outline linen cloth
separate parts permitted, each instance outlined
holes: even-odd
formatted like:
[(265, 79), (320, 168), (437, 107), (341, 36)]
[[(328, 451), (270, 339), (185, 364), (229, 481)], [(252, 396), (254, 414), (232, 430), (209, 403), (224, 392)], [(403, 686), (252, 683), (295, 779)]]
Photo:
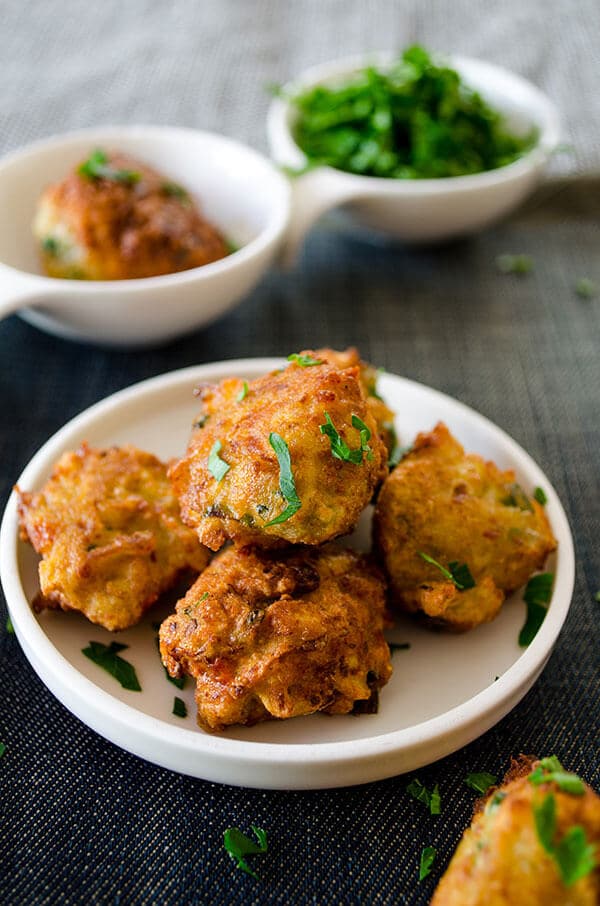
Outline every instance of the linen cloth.
[[(294, 272), (272, 272), (238, 308), (218, 323), (162, 348), (131, 353), (102, 350), (57, 340), (13, 317), (0, 323), (0, 420), (1, 502), (36, 449), (71, 417), (108, 394), (136, 381), (176, 368), (223, 358), (279, 355), (306, 347), (355, 345), (376, 364), (449, 393), (491, 418), (524, 446), (544, 469), (565, 505), (576, 543), (577, 575), (573, 605), (558, 644), (540, 680), (512, 713), (475, 743), (416, 774), (429, 787), (440, 783), (443, 814), (433, 818), (405, 792), (410, 775), (350, 789), (310, 792), (266, 792), (228, 787), (186, 778), (144, 762), (98, 737), (55, 700), (34, 674), (14, 637), (0, 627), (0, 739), (7, 747), (0, 766), (0, 904), (56, 904), (426, 904), (470, 817), (474, 795), (463, 783), (468, 770), (502, 774), (512, 753), (557, 754), (566, 765), (600, 788), (598, 749), (600, 606), (593, 597), (600, 584), (600, 423), (600, 299), (581, 300), (573, 289), (581, 276), (600, 281), (598, 210), (598, 95), (596, 91), (598, 11), (595, 2), (566, 3), (366, 2), (143, 2), (88, 4), (52, 1), (1, 4), (3, 77), (0, 141), (2, 152), (51, 133), (101, 123), (170, 123), (218, 130), (264, 148), (265, 82), (285, 79), (309, 64), (356, 51), (403, 46), (411, 41), (494, 60), (532, 78), (557, 101), (574, 153), (555, 159), (554, 175), (568, 177), (548, 185), (511, 220), (471, 240), (429, 250), (367, 244), (324, 223), (312, 232)], [(268, 831), (269, 855), (253, 860), (260, 882), (236, 870), (222, 846), (223, 830), (234, 825), (249, 833), (252, 822)], [(498, 273), (494, 261), (504, 251), (531, 254), (535, 269), (523, 278)], [(430, 878), (418, 883), (419, 854), (429, 844), (439, 851)]]

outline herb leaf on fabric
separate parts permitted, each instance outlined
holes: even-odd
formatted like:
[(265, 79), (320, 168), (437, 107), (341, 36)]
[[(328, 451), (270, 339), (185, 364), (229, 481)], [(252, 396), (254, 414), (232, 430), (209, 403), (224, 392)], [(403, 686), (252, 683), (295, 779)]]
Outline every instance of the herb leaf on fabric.
[(250, 825), (259, 844), (257, 844), (235, 827), (226, 829), (224, 833), (224, 847), (234, 861), (236, 861), (236, 867), (258, 880), (258, 876), (250, 867), (246, 861), (245, 857), (249, 855), (262, 854), (267, 853), (267, 836), (264, 830), (254, 825)]
[(437, 853), (435, 847), (429, 846), (422, 849), (420, 858), (419, 875), (419, 881), (424, 880), (429, 875)]
[(469, 773), (465, 779), (466, 785), (477, 792), (481, 795), (484, 795), (488, 789), (496, 784), (498, 779), (497, 777), (487, 772), (481, 772), (477, 773)]
[(431, 792), (416, 778), (408, 784), (406, 790), (411, 796), (424, 804), (429, 811), (431, 815), (439, 815), (441, 810), (441, 799), (437, 783)]

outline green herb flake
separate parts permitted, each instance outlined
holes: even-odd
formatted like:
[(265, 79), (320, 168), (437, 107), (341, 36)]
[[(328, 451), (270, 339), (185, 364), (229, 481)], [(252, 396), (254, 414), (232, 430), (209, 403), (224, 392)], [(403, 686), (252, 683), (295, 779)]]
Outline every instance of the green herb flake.
[(41, 242), (42, 250), (47, 254), (53, 257), (58, 257), (61, 252), (61, 245), (60, 240), (50, 235), (43, 238)]
[(217, 482), (221, 481), (230, 469), (230, 465), (223, 460), (219, 455), (222, 445), (220, 440), (216, 440), (211, 448), (208, 459), (207, 468), (210, 473)]
[(431, 846), (427, 846), (421, 851), (419, 870), (419, 881), (423, 880), (430, 874), (437, 852), (435, 848)]
[(135, 669), (129, 662), (119, 656), (119, 652), (130, 647), (121, 643), (113, 642), (107, 646), (100, 642), (90, 641), (88, 648), (82, 649), (82, 653), (94, 663), (103, 669), (116, 679), (124, 689), (131, 691), (142, 691), (138, 680)]
[(224, 831), (224, 847), (234, 861), (236, 861), (236, 867), (258, 880), (258, 876), (250, 867), (246, 861), (245, 857), (249, 855), (262, 854), (267, 853), (267, 836), (264, 830), (254, 825), (251, 825), (252, 830), (259, 844), (255, 843), (237, 828), (229, 828)]
[(6, 745), (2, 742), (0, 742), (0, 758), (1, 758), (6, 750)]
[(433, 558), (424, 552), (420, 551), (417, 553), (424, 561), (437, 568), (447, 580), (453, 582), (455, 586), (458, 590), (465, 590), (475, 587), (476, 584), (466, 563), (461, 564), (457, 561), (453, 561), (449, 564), (447, 569), (441, 564)]
[(291, 354), (287, 357), (289, 361), (293, 362), (301, 367), (306, 367), (317, 366), (323, 364), (323, 360), (314, 358), (309, 355)]
[(585, 786), (582, 780), (575, 774), (564, 770), (560, 762), (556, 756), (552, 756), (541, 760), (529, 776), (529, 780), (534, 786), (538, 786), (544, 783), (551, 782), (556, 784), (561, 791), (572, 795), (579, 796), (584, 795), (585, 791)]
[(168, 196), (176, 198), (181, 201), (189, 203), (189, 194), (182, 186), (174, 182), (168, 181), (163, 183), (161, 187), (163, 193)]
[(519, 646), (526, 647), (532, 642), (544, 621), (552, 593), (554, 574), (550, 573), (542, 573), (532, 577), (527, 584), (523, 597), (527, 607), (527, 614), (526, 621), (520, 632), (518, 640)]
[(429, 811), (431, 815), (439, 815), (441, 810), (441, 799), (437, 783), (431, 792), (416, 778), (408, 784), (406, 789), (409, 794), (418, 801), (422, 802)]
[(6, 625), (6, 632), (11, 635), (15, 634), (14, 633), (14, 629), (10, 616), (8, 616), (7, 615), (5, 627)]
[(236, 397), (236, 402), (240, 402), (244, 400), (248, 394), (249, 389), (248, 382), (244, 381), (241, 389)]
[(297, 493), (291, 466), (291, 459), (288, 445), (279, 434), (272, 432), (269, 436), (269, 442), (277, 457), (280, 471), (279, 484), (280, 491), (288, 505), (280, 515), (265, 524), (265, 527), (283, 523), (292, 517), (300, 509), (302, 505)]
[(91, 154), (89, 158), (78, 167), (78, 173), (89, 180), (104, 179), (120, 182), (127, 185), (133, 185), (141, 180), (141, 174), (134, 171), (124, 169), (118, 170), (110, 166), (108, 162), (108, 155), (101, 149), (97, 149)]
[(533, 260), (529, 255), (523, 254), (502, 254), (496, 257), (496, 266), (501, 273), (508, 274), (515, 274), (521, 276), (528, 274), (533, 268)]
[(598, 603), (600, 603), (600, 589), (596, 591), (594, 595), (594, 600)]
[(590, 300), (598, 295), (598, 288), (595, 282), (588, 278), (584, 277), (578, 279), (575, 285), (575, 292), (580, 298)]
[(548, 794), (540, 804), (534, 802), (533, 807), (534, 821), (539, 842), (545, 850), (555, 861), (562, 880), (565, 886), (571, 886), (585, 876), (593, 871), (596, 866), (595, 849), (593, 845), (588, 843), (584, 829), (578, 825), (571, 827), (556, 844), (555, 840), (557, 827), (556, 810), (556, 802), (554, 794)]
[(329, 414), (325, 412), (326, 423), (319, 426), (320, 432), (328, 437), (332, 456), (342, 461), (358, 465), (363, 464), (363, 454), (369, 461), (374, 457), (368, 442), (371, 437), (371, 431), (358, 416), (352, 414), (352, 426), (359, 431), (360, 441), (360, 446), (354, 450), (350, 448), (338, 432)]
[(547, 501), (547, 496), (545, 492), (542, 487), (537, 486), (534, 491), (533, 494), (534, 499), (542, 506), (546, 505)]
[(465, 779), (466, 785), (481, 795), (484, 795), (490, 787), (496, 785), (498, 778), (495, 776), (487, 772), (480, 772), (478, 773), (469, 773)]
[(174, 697), (173, 707), (172, 711), (173, 715), (183, 718), (187, 718), (187, 708), (185, 703), (182, 699), (178, 697)]

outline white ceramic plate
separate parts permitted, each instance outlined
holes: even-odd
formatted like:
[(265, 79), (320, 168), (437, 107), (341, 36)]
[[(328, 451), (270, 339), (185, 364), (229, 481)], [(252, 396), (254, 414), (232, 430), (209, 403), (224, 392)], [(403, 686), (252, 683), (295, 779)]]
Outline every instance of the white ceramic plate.
[[(553, 596), (546, 619), (532, 644), (523, 651), (516, 641), (526, 613), (519, 593), (506, 603), (498, 619), (463, 636), (433, 634), (401, 618), (388, 638), (412, 646), (393, 654), (394, 676), (381, 695), (378, 715), (326, 717), (321, 715), (230, 730), (220, 735), (207, 735), (196, 726), (192, 687), (180, 691), (167, 681), (158, 657), (152, 623), (166, 614), (164, 607), (148, 614), (142, 624), (117, 636), (130, 647), (123, 655), (135, 666), (143, 692), (128, 692), (80, 652), (92, 640), (107, 642), (114, 636), (74, 613), (48, 612), (36, 616), (28, 604), (38, 590), (37, 557), (31, 548), (18, 540), (15, 496), (11, 497), (3, 520), (0, 547), (2, 581), (15, 631), (26, 655), (43, 682), (69, 710), (107, 739), (153, 763), (208, 780), (250, 787), (304, 789), (352, 785), (377, 780), (414, 769), (441, 758), (478, 737), (511, 710), (534, 683), (548, 659), (568, 611), (574, 582), (574, 559), (572, 539), (564, 511), (547, 478), (526, 453), (498, 427), (454, 399), (403, 378), (383, 374), (378, 389), (397, 413), (397, 429), (404, 443), (442, 418), (467, 448), (493, 459), (502, 468), (514, 468), (523, 488), (543, 487), (548, 497), (547, 512), (560, 547), (547, 566), (556, 573)], [(253, 359), (227, 362), (186, 369), (152, 379), (113, 395), (75, 418), (44, 445), (18, 480), (24, 490), (40, 489), (58, 455), (85, 440), (98, 447), (129, 442), (169, 459), (185, 449), (189, 427), (199, 405), (191, 393), (195, 384), (234, 375), (250, 379), (282, 365), (281, 360)], [(171, 714), (174, 694), (186, 699), (189, 715), (184, 720)], [(367, 542), (369, 525), (360, 526), (354, 543)]]

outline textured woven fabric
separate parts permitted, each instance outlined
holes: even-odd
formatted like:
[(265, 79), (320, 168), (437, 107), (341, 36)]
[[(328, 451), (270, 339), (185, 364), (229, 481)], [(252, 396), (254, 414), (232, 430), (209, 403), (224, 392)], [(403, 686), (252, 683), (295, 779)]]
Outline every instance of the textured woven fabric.
[[(70, 417), (115, 390), (164, 371), (223, 358), (274, 355), (310, 346), (356, 344), (367, 358), (395, 372), (445, 391), (487, 415), (523, 445), (546, 471), (565, 505), (576, 543), (577, 575), (572, 611), (542, 678), (508, 717), (470, 746), (417, 773), (426, 786), (440, 783), (443, 813), (433, 818), (405, 792), (408, 776), (356, 788), (314, 792), (264, 792), (226, 787), (186, 778), (143, 762), (99, 738), (56, 701), (34, 674), (14, 637), (0, 628), (0, 739), (8, 746), (0, 764), (0, 905), (115, 904), (425, 904), (470, 817), (474, 795), (462, 782), (468, 770), (502, 774), (514, 752), (553, 753), (600, 788), (598, 749), (600, 610), (593, 597), (600, 584), (600, 301), (577, 298), (573, 285), (584, 275), (600, 283), (598, 209), (600, 182), (591, 176), (552, 184), (513, 219), (476, 239), (431, 250), (366, 244), (325, 224), (313, 232), (293, 273), (271, 273), (241, 306), (217, 324), (161, 349), (132, 353), (91, 349), (45, 336), (15, 317), (0, 323), (0, 501), (4, 504), (12, 484), (37, 448)], [(2, 4), (4, 64), (0, 140), (6, 150), (51, 132), (98, 122), (165, 122), (215, 128), (261, 145), (265, 107), (262, 82), (285, 77), (308, 63), (367, 47), (402, 44), (413, 39), (497, 60), (534, 78), (561, 103), (578, 154), (560, 166), (593, 171), (599, 161), (583, 91), (592, 78), (583, 61), (592, 53), (594, 2), (578, 4), (579, 24), (570, 17), (568, 3), (495, 3), (493, 16), (476, 3), (299, 2), (107, 3), (92, 5), (53, 2)], [(236, 869), (222, 847), (222, 831), (233, 824), (248, 832), (252, 822), (268, 830), (269, 854), (255, 861), (260, 883)], [(506, 251), (531, 254), (535, 270), (522, 278), (497, 273), (494, 258)], [(419, 853), (428, 844), (439, 851), (430, 879), (418, 884)]]

